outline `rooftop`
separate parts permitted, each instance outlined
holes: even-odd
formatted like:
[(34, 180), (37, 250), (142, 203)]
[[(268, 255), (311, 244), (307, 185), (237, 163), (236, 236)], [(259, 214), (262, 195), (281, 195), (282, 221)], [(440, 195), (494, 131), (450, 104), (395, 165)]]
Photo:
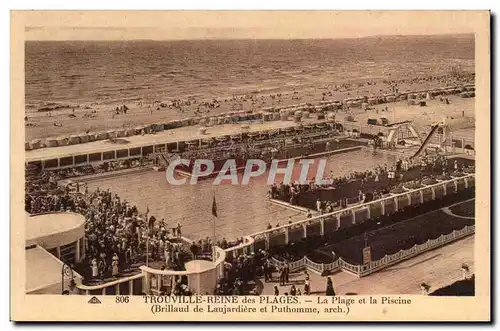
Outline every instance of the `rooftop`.
[[(215, 127), (208, 127), (205, 135), (199, 135), (200, 126), (189, 126), (155, 133), (157, 134), (138, 135), (122, 138), (127, 140), (128, 142), (124, 144), (113, 144), (106, 140), (94, 141), (88, 143), (55, 147), (48, 147), (34, 150), (26, 151), (26, 161), (28, 162), (52, 159), (69, 156), (83, 155), (102, 152), (113, 151), (121, 148), (125, 149), (151, 145), (193, 140), (203, 138), (208, 138), (227, 135), (232, 135), (242, 133), (241, 124), (230, 124), (218, 125)], [(291, 127), (297, 125), (292, 121), (271, 121), (273, 122), (253, 123), (249, 124), (249, 129), (244, 132), (254, 132), (264, 130), (277, 129)]]
[[(85, 218), (79, 214), (67, 212), (61, 212), (59, 213), (51, 213), (32, 216), (27, 215), (26, 220), (26, 246), (37, 244), (44, 246), (40, 241), (47, 242), (58, 242), (63, 245), (68, 243), (60, 243), (61, 240), (67, 241), (72, 238), (67, 238), (70, 232), (76, 231), (80, 232), (84, 231), (83, 227), (85, 223)], [(61, 236), (60, 238), (54, 238), (50, 241), (48, 237)]]
[[(38, 246), (33, 248), (26, 250), (26, 293), (31, 293), (35, 292), (38, 294), (61, 294), (61, 276), (63, 263), (54, 256), (41, 247)], [(74, 272), (74, 278), (81, 279), (80, 275)], [(67, 281), (69, 286), (70, 279), (68, 277)], [(80, 282), (75, 279), (75, 282)]]

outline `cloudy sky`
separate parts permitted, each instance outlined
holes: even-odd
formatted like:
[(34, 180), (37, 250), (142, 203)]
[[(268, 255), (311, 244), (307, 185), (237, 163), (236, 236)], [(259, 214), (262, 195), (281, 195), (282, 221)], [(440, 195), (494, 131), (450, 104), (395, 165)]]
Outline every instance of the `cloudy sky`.
[(226, 11), (128, 12), (73, 12), (54, 11), (50, 12), (30, 12), (24, 21), (26, 40), (116, 40), (139, 39), (167, 40), (190, 39), (232, 39), (255, 38), (259, 39), (318, 38), (345, 38), (381, 35), (406, 35), (472, 33), (477, 26), (474, 22), (484, 16), (484, 12), (447, 11), (437, 12), (374, 12), (360, 11), (356, 12), (294, 11), (250, 11), (244, 12)]

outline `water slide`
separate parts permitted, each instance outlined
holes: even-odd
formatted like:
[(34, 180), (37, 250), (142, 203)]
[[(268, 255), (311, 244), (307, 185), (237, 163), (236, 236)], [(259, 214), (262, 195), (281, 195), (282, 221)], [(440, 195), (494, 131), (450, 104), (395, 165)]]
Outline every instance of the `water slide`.
[(434, 125), (431, 130), (427, 137), (426, 137), (424, 141), (417, 151), (411, 158), (414, 158), (419, 156), (426, 148), (431, 139), (435, 133), (436, 133), (439, 126), (439, 124), (435, 125)]
[(392, 141), (395, 137), (396, 133), (396, 129), (391, 129), (389, 132), (387, 139), (388, 144), (389, 143), (392, 142)]
[(412, 125), (409, 125), (407, 126), (413, 136), (413, 137), (417, 138), (421, 141), (422, 140), (420, 136)]

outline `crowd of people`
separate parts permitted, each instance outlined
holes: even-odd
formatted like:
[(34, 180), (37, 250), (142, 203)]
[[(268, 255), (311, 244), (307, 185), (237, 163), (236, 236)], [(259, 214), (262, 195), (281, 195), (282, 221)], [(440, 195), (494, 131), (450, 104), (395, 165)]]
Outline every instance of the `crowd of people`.
[[(316, 210), (321, 213), (326, 213), (341, 209), (353, 204), (367, 202), (385, 197), (390, 193), (402, 193), (392, 191), (396, 189), (401, 190), (403, 185), (407, 188), (416, 187), (421, 183), (435, 178), (440, 179), (448, 179), (451, 173), (457, 174), (466, 171), (467, 167), (456, 159), (452, 165), (444, 155), (435, 155), (413, 159), (409, 158), (400, 159), (391, 166), (386, 164), (363, 172), (355, 171), (342, 176), (333, 176), (333, 170), (325, 180), (326, 184), (320, 186), (316, 184), (314, 177), (306, 185), (295, 182), (289, 185), (284, 183), (271, 185), (268, 195), (271, 199), (278, 199), (296, 205), (302, 205)], [(334, 188), (329, 193), (332, 198), (328, 200), (320, 200), (320, 192), (329, 188)], [(310, 200), (315, 196), (314, 203)]]
[(33, 183), (40, 179), (43, 181), (47, 180), (52, 183), (55, 183), (60, 180), (71, 178), (84, 176), (129, 169), (144, 167), (152, 164), (152, 161), (146, 157), (139, 157), (123, 160), (106, 161), (96, 165), (89, 164), (67, 168), (59, 169), (55, 170), (45, 169), (42, 171), (35, 169), (36, 175), (31, 178), (27, 178), (27, 181), (31, 181)]
[(107, 190), (101, 190), (89, 191), (87, 186), (82, 190), (72, 191), (58, 187), (57, 180), (69, 174), (66, 169), (60, 172), (43, 172), (38, 176), (36, 181), (27, 181), (25, 208), (28, 213), (35, 214), (64, 211), (78, 213), (84, 216), (86, 220), (85, 225), (86, 246), (83, 261), (76, 261), (75, 269), (83, 275), (85, 280), (100, 280), (112, 277), (118, 277), (121, 272), (129, 270), (134, 263), (149, 261), (161, 261), (163, 265), (170, 269), (178, 270), (184, 268), (184, 263), (189, 256), (185, 246), (181, 244), (181, 224), (170, 229), (163, 219), (158, 222), (153, 215), (148, 218), (148, 214), (141, 214), (135, 206)]

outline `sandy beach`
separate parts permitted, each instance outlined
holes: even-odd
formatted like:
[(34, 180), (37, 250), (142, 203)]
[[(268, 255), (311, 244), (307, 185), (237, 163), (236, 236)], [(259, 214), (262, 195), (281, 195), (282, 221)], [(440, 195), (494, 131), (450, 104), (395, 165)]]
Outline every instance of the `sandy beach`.
[[(273, 94), (268, 93), (245, 95), (227, 98), (213, 96), (213, 100), (218, 100), (217, 107), (210, 109), (204, 105), (202, 100), (186, 99), (184, 104), (178, 107), (167, 101), (153, 104), (136, 103), (126, 104), (128, 109), (126, 114), (122, 113), (118, 115), (112, 110), (124, 104), (106, 105), (95, 105), (86, 110), (79, 107), (41, 112), (27, 113), (26, 141), (37, 138), (43, 138), (116, 128), (127, 128), (156, 123), (162, 123), (173, 120), (199, 116), (215, 116), (219, 114), (233, 111), (250, 110), (257, 112), (268, 107), (276, 107), (302, 103), (308, 103), (316, 105), (323, 100), (342, 100), (348, 98), (386, 94), (391, 92), (391, 85), (380, 82), (375, 85), (365, 85), (361, 87), (337, 88), (327, 87), (311, 88), (300, 91), (290, 91)], [(474, 129), (474, 99), (463, 99), (458, 96), (450, 96), (450, 106), (435, 100), (429, 101), (427, 107), (408, 106), (406, 102), (401, 102), (378, 105), (367, 111), (357, 108), (349, 108), (349, 114), (354, 115), (356, 122), (365, 123), (368, 118), (386, 117), (391, 121), (413, 120), (417, 126), (424, 127), (445, 117), (454, 129)], [(453, 85), (457, 81), (451, 81), (446, 85), (440, 80), (433, 82), (420, 82), (398, 86), (400, 92), (417, 91)], [(339, 113), (339, 120), (348, 114)], [(462, 111), (466, 112), (462, 119)]]

